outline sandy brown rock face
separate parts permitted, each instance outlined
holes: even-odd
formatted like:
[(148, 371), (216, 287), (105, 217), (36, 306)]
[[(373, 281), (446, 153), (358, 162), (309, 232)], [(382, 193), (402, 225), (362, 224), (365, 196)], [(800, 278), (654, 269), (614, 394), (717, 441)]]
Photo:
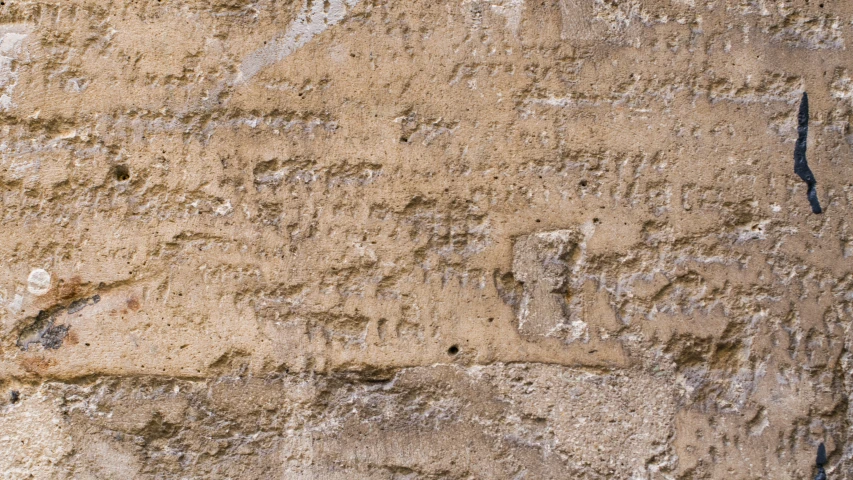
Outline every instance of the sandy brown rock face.
[[(0, 471), (12, 478), (459, 478), (699, 479), (810, 478), (819, 442), (827, 444), (829, 479), (853, 478), (851, 323), (853, 319), (853, 154), (849, 123), (853, 110), (853, 5), (844, 2), (524, 0), (382, 1), (356, 0), (266, 0), (8, 1), (0, 2), (0, 454)], [(793, 160), (801, 93), (809, 92), (808, 156), (823, 214), (813, 214)]]

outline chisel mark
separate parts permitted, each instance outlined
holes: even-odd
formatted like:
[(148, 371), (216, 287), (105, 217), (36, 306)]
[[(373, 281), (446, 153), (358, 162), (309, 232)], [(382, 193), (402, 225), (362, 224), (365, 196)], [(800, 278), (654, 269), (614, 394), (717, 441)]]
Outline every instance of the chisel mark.
[(812, 209), (813, 213), (818, 214), (823, 213), (817, 196), (816, 185), (816, 180), (807, 163), (806, 154), (809, 114), (808, 99), (807, 95), (804, 91), (802, 98), (798, 114), (798, 137), (795, 145), (794, 158), (794, 172), (808, 185), (807, 196)]

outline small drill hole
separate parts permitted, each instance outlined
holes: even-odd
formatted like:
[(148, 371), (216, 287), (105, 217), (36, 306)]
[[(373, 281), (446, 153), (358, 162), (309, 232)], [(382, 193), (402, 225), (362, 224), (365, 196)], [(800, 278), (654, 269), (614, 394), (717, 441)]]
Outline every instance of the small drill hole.
[(130, 173), (129, 168), (125, 165), (119, 165), (115, 167), (115, 175), (116, 179), (120, 182), (127, 181), (130, 177)]
[(582, 187), (586, 187), (587, 185), (587, 181), (585, 180), (581, 180), (580, 182), (580, 186)]
[(448, 349), (448, 354), (450, 355), (454, 355), (458, 354), (459, 350), (458, 346), (454, 345)]

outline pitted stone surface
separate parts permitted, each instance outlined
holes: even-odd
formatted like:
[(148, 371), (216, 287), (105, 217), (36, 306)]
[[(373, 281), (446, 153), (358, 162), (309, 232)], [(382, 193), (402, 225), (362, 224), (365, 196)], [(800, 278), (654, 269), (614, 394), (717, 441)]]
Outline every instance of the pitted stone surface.
[[(829, 479), (853, 477), (850, 398), (853, 303), (853, 154), (852, 5), (844, 2), (521, 0), (388, 1), (366, 0), (71, 0), (62, 2), (5, 0), (0, 5), (0, 419), (0, 469), (11, 478), (568, 478), (695, 479), (810, 478), (818, 443), (826, 443)], [(813, 215), (793, 162), (799, 101), (807, 91), (809, 100), (808, 161), (823, 214)]]

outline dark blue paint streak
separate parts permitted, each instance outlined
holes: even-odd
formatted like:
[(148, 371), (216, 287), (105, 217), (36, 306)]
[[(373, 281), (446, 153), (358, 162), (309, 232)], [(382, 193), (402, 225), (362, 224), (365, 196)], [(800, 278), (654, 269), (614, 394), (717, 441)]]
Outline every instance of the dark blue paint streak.
[(813, 213), (818, 214), (823, 213), (817, 195), (816, 186), (817, 182), (807, 163), (806, 156), (807, 141), (809, 114), (808, 99), (807, 95), (804, 91), (802, 98), (798, 114), (798, 137), (795, 145), (794, 156), (794, 172), (808, 185), (807, 196), (812, 209)]

